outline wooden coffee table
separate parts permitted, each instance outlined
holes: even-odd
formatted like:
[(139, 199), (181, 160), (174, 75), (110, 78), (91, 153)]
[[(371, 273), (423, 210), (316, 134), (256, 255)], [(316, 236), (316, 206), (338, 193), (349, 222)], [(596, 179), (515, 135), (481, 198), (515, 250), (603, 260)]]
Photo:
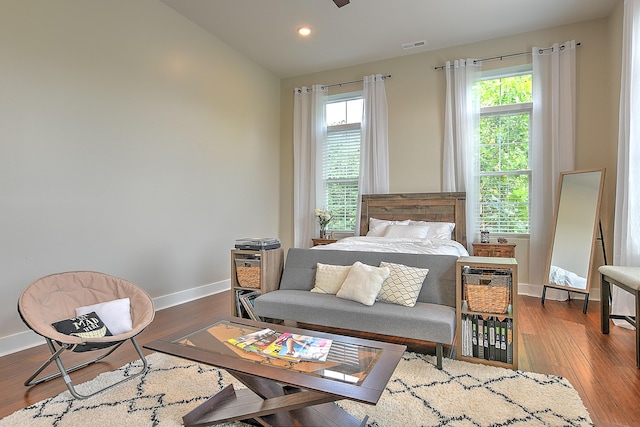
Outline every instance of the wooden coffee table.
[[(348, 399), (369, 404), (376, 404), (405, 350), (405, 346), (235, 318), (217, 320), (204, 328), (196, 330), (186, 330), (149, 343), (145, 348), (225, 369), (248, 388), (236, 390), (231, 384), (183, 417), (184, 426), (201, 426), (241, 420), (253, 420), (263, 426), (299, 426), (318, 425), (357, 426), (366, 425), (366, 420), (359, 421), (335, 404), (337, 400)], [(258, 331), (265, 328), (270, 328), (279, 332), (287, 332), (324, 338), (333, 340), (327, 360), (323, 362), (290, 361), (249, 352), (230, 344), (225, 340)]]

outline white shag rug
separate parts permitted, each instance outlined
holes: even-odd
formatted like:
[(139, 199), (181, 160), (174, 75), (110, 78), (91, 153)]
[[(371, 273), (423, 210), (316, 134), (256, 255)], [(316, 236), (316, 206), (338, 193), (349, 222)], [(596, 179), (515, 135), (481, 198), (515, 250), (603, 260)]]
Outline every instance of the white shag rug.
[[(435, 357), (406, 352), (376, 406), (341, 400), (339, 405), (360, 420), (369, 415), (368, 425), (373, 427), (450, 426), (593, 426), (591, 419), (577, 392), (565, 378), (493, 367), (447, 359), (443, 360), (443, 370), (435, 369)], [(151, 367), (146, 374), (85, 400), (75, 400), (68, 391), (19, 411), (0, 420), (0, 426), (56, 427), (98, 425), (161, 426), (182, 426), (182, 416), (231, 382), (237, 388), (244, 387), (223, 370), (158, 353), (147, 356)], [(116, 371), (102, 374), (95, 379), (77, 386), (78, 392), (87, 393), (133, 372), (140, 365), (139, 361), (125, 366)], [(245, 425), (237, 422), (234, 426)]]

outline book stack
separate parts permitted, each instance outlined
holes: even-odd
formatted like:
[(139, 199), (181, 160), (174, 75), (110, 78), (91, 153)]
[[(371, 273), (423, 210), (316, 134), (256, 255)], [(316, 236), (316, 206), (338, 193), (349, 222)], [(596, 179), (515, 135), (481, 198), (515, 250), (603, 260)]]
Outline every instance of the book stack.
[(316, 361), (323, 362), (327, 360), (332, 340), (318, 337), (287, 333), (280, 333), (268, 328), (245, 335), (236, 338), (228, 339), (227, 342), (246, 351), (253, 352), (268, 357), (272, 357), (292, 361)]
[(488, 316), (468, 314), (463, 314), (461, 327), (462, 329), (462, 356), (471, 357), (510, 364), (513, 364), (513, 319), (494, 316)]

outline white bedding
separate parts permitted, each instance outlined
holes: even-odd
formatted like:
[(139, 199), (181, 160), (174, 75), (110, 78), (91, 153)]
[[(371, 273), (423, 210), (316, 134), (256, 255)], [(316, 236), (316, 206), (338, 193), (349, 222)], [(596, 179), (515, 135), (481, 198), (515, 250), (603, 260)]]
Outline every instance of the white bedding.
[(378, 252), (407, 253), (432, 254), (445, 254), (459, 256), (469, 256), (468, 251), (459, 243), (453, 240), (443, 239), (426, 239), (402, 238), (361, 236), (342, 238), (335, 243), (324, 245), (315, 246), (314, 249), (321, 250), (342, 250), (355, 251)]
[(550, 268), (549, 283), (558, 285), (571, 287), (579, 289), (586, 289), (587, 282), (586, 278), (579, 276), (572, 272), (557, 266), (552, 265)]

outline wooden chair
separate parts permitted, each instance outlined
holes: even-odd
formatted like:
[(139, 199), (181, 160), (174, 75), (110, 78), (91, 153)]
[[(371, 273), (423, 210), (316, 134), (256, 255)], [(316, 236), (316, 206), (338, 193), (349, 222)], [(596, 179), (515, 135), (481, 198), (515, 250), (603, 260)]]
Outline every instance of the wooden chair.
[[(609, 333), (610, 324), (609, 319), (621, 319), (626, 321), (635, 327), (636, 337), (636, 365), (640, 370), (640, 330), (637, 322), (640, 317), (640, 267), (602, 266), (598, 268), (601, 275), (601, 331), (604, 335)], [(610, 313), (611, 284), (621, 288), (635, 296), (635, 316), (619, 315), (615, 315)]]

